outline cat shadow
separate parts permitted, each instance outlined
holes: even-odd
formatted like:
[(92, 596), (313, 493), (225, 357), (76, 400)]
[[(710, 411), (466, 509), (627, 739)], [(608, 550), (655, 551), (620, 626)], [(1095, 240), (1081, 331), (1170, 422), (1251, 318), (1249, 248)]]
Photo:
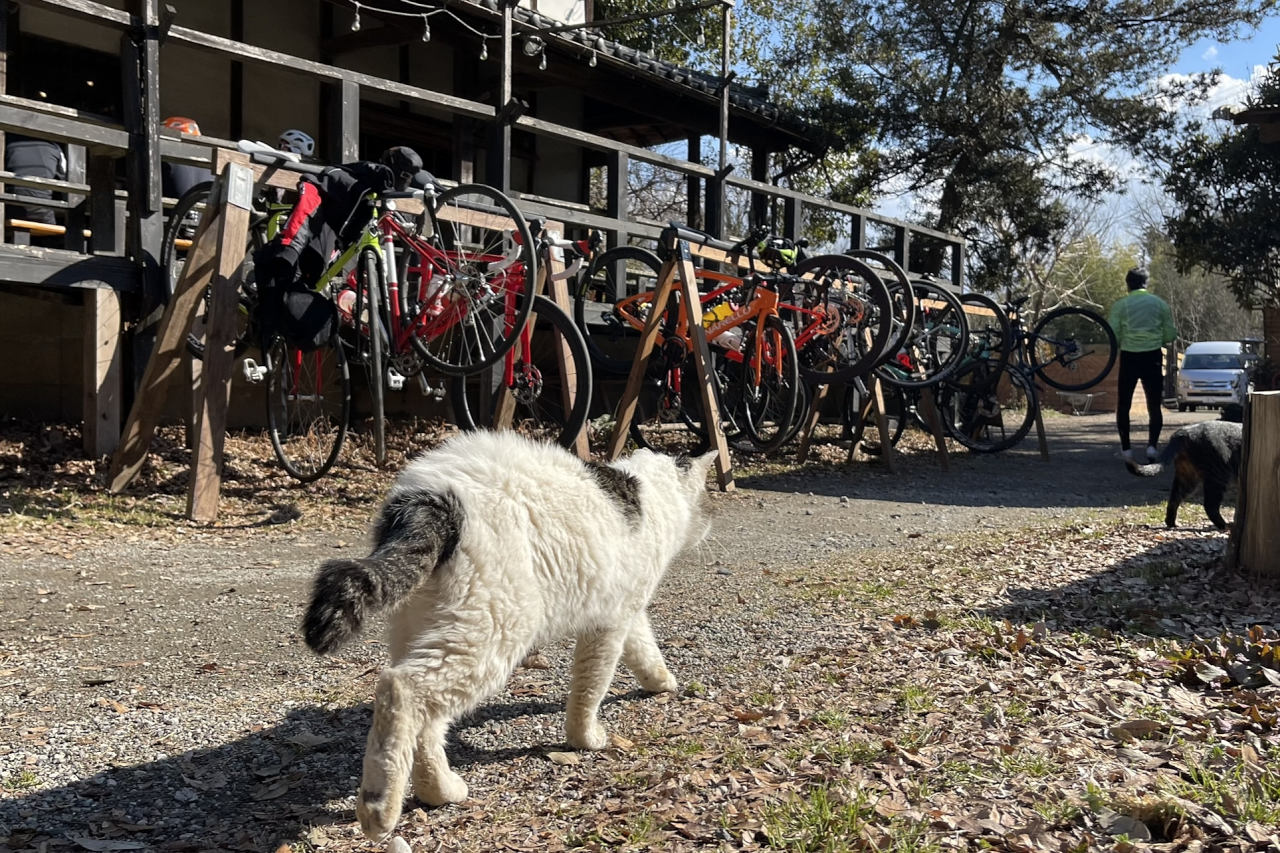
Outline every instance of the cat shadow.
[(1043, 623), (1050, 633), (1082, 632), (1100, 636), (1120, 635), (1169, 638), (1177, 640), (1216, 636), (1222, 633), (1242, 634), (1255, 624), (1270, 625), (1280, 605), (1280, 592), (1250, 581), (1244, 573), (1226, 568), (1224, 563), (1227, 535), (1208, 524), (1178, 527), (1183, 535), (1166, 539), (1163, 526), (1151, 526), (1153, 545), (1119, 560), (1105, 570), (1055, 586), (1010, 586), (1004, 593), (1006, 603), (978, 612), (999, 625), (1007, 621), (1013, 627)]
[[(109, 767), (89, 777), (30, 792), (10, 791), (0, 802), (0, 850), (39, 850), (66, 843), (66, 837), (103, 841), (107, 846), (86, 849), (161, 849), (183, 851), (218, 849), (272, 850), (303, 837), (314, 828), (355, 825), (354, 801), (372, 712), (369, 702), (340, 708), (313, 706), (294, 708), (276, 725), (257, 727), (237, 739), (140, 763)], [(454, 725), (448, 750), (451, 763), (461, 770), (569, 749), (561, 740), (538, 739), (541, 727), (520, 746), (492, 748), (481, 745), (476, 731), (488, 724), (563, 714), (563, 701), (497, 701), (486, 704)], [(641, 690), (606, 696), (605, 704), (643, 698)], [(28, 768), (34, 785), (47, 770), (37, 765)], [(110, 845), (117, 842), (142, 845), (128, 848)]]

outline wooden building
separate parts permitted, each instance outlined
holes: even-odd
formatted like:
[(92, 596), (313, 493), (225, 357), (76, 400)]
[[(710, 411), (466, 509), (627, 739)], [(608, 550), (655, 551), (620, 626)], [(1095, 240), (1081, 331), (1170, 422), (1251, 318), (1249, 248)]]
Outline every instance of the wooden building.
[[(770, 153), (795, 149), (819, 157), (833, 141), (824, 130), (807, 125), (749, 87), (676, 66), (606, 38), (589, 24), (590, 0), (444, 0), (439, 2), (316, 0), (1, 0), (0, 131), (57, 142), (67, 150), (66, 180), (23, 179), (4, 171), (1, 203), (16, 204), (15, 187), (38, 186), (58, 192), (54, 205), (65, 233), (23, 225), (6, 214), (5, 244), (0, 246), (0, 348), (6, 364), (24, 366), (0, 376), (0, 415), (87, 421), (86, 444), (98, 453), (113, 445), (122, 407), (146, 353), (144, 329), (163, 301), (165, 286), (158, 266), (165, 208), (160, 177), (162, 161), (208, 164), (211, 148), (243, 137), (271, 142), (286, 128), (300, 128), (318, 140), (317, 158), (332, 163), (375, 157), (390, 144), (410, 144), (443, 180), (487, 182), (507, 189), (526, 213), (608, 233), (610, 243), (653, 241), (664, 223), (637, 215), (627, 178), (642, 169), (676, 187), (685, 221), (715, 233), (732, 232), (735, 219), (770, 217), (778, 231), (798, 238), (817, 219), (845, 245), (883, 247), (909, 263), (912, 244), (946, 248), (948, 274), (959, 283), (964, 258), (955, 238), (774, 186), (766, 169)], [(750, 152), (750, 169), (726, 170), (702, 159), (705, 145), (718, 139)], [(174, 114), (193, 118), (203, 131), (198, 140), (161, 130), (161, 120)]]

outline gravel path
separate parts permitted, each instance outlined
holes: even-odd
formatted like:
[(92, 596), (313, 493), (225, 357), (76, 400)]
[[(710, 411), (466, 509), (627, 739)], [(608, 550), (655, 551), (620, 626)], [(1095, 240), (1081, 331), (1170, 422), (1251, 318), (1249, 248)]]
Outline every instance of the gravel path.
[[(253, 529), (0, 526), (0, 849), (175, 850), (366, 849), (351, 824), (371, 688), (385, 651), (377, 632), (339, 658), (317, 659), (302, 646), (297, 629), (307, 584), (319, 560), (361, 548), (363, 529), (353, 520), (324, 531), (307, 515), (290, 523)], [(678, 705), (718, 696), (768, 692), (771, 667), (783, 673), (791, 656), (841, 642), (851, 627), (833, 625), (781, 579), (855, 552), (929, 551), (975, 535), (996, 541), (1031, 528), (1053, 529), (1102, 514), (1155, 521), (1168, 481), (1131, 478), (1118, 463), (1108, 415), (1049, 418), (1050, 460), (1041, 460), (1032, 441), (1015, 451), (988, 457), (957, 453), (944, 473), (932, 453), (906, 453), (892, 475), (877, 462), (742, 472), (735, 492), (714, 495), (713, 537), (674, 566), (653, 607), (655, 627), (673, 671), (688, 689), (681, 697), (642, 697), (622, 674), (604, 714), (621, 750), (635, 758), (636, 743), (683, 736), (664, 728)], [(519, 669), (506, 690), (455, 730), (450, 755), (473, 789), (468, 821), (500, 823), (523, 809), (522, 801), (581, 797), (566, 778), (547, 771), (561, 761), (591, 765), (599, 756), (559, 757), (568, 645), (545, 649), (546, 667)], [(1168, 414), (1165, 431), (1206, 416)], [(1193, 506), (1186, 523), (1204, 524), (1203, 512)], [(467, 848), (464, 838), (436, 840)], [(414, 811), (409, 822), (433, 819)]]

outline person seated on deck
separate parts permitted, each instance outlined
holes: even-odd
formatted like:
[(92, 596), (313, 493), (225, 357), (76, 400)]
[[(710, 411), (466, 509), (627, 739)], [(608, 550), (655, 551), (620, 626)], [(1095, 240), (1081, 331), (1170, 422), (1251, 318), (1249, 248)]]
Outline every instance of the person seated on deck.
[[(162, 195), (167, 198), (178, 199), (192, 188), (213, 179), (213, 172), (206, 167), (164, 160), (161, 165)], [(201, 132), (198, 123), (193, 119), (181, 116), (170, 116), (162, 121), (163, 126), (188, 136), (200, 136)]]
[[(5, 168), (17, 176), (65, 180), (67, 176), (67, 161), (62, 147), (56, 142), (8, 133), (5, 139)], [(8, 217), (13, 220), (22, 220), (51, 226), (58, 225), (54, 209), (41, 205), (10, 204), (7, 211)], [(13, 195), (50, 201), (54, 198), (52, 190), (32, 187), (14, 186), (10, 190)], [(64, 245), (64, 238), (60, 235), (41, 234), (31, 233), (31, 244), (56, 247)]]

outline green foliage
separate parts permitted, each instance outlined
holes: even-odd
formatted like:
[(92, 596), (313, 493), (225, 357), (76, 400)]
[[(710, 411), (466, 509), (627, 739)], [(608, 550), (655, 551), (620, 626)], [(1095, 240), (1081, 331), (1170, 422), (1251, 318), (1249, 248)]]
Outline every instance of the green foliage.
[(1074, 0), (1016, 3), (976, 0), (963, 4), (908, 0), (815, 0), (821, 37), (817, 49), (831, 66), (834, 97), (811, 114), (855, 145), (874, 145), (879, 151), (870, 180), (890, 179), (926, 198), (937, 212), (925, 224), (968, 237), (975, 284), (987, 290), (1020, 277), (1019, 258), (1041, 249), (1070, 223), (1062, 196), (1097, 198), (1117, 185), (1118, 176), (1100, 161), (1072, 156), (1072, 146), (1083, 137), (1116, 144), (1150, 158), (1163, 158), (1179, 117), (1163, 105), (1170, 100), (1202, 95), (1212, 81), (1208, 78), (1152, 85), (1190, 42), (1207, 35), (1228, 39), (1240, 28), (1255, 25), (1271, 0)]
[[(1197, 133), (1179, 151), (1176, 168), (1169, 172), (1163, 185), (1179, 209), (1166, 223), (1176, 253), (1177, 269), (1185, 272), (1198, 267), (1225, 275), (1240, 305), (1251, 307), (1280, 304), (1280, 233), (1271, 225), (1280, 199), (1280, 145), (1262, 142), (1257, 126), (1247, 126), (1216, 135)], [(1274, 71), (1261, 82), (1253, 98), (1254, 105), (1275, 103), (1280, 97), (1280, 79)]]
[(1231, 290), (1231, 281), (1224, 275), (1199, 266), (1187, 267), (1180, 263), (1177, 251), (1166, 234), (1156, 229), (1149, 229), (1143, 238), (1144, 252), (1149, 259), (1147, 266), (1151, 275), (1150, 289), (1166, 300), (1170, 306), (1179, 337), (1184, 344), (1202, 340), (1234, 340), (1261, 336), (1261, 319), (1257, 312), (1241, 306), (1236, 299), (1224, 298)]

